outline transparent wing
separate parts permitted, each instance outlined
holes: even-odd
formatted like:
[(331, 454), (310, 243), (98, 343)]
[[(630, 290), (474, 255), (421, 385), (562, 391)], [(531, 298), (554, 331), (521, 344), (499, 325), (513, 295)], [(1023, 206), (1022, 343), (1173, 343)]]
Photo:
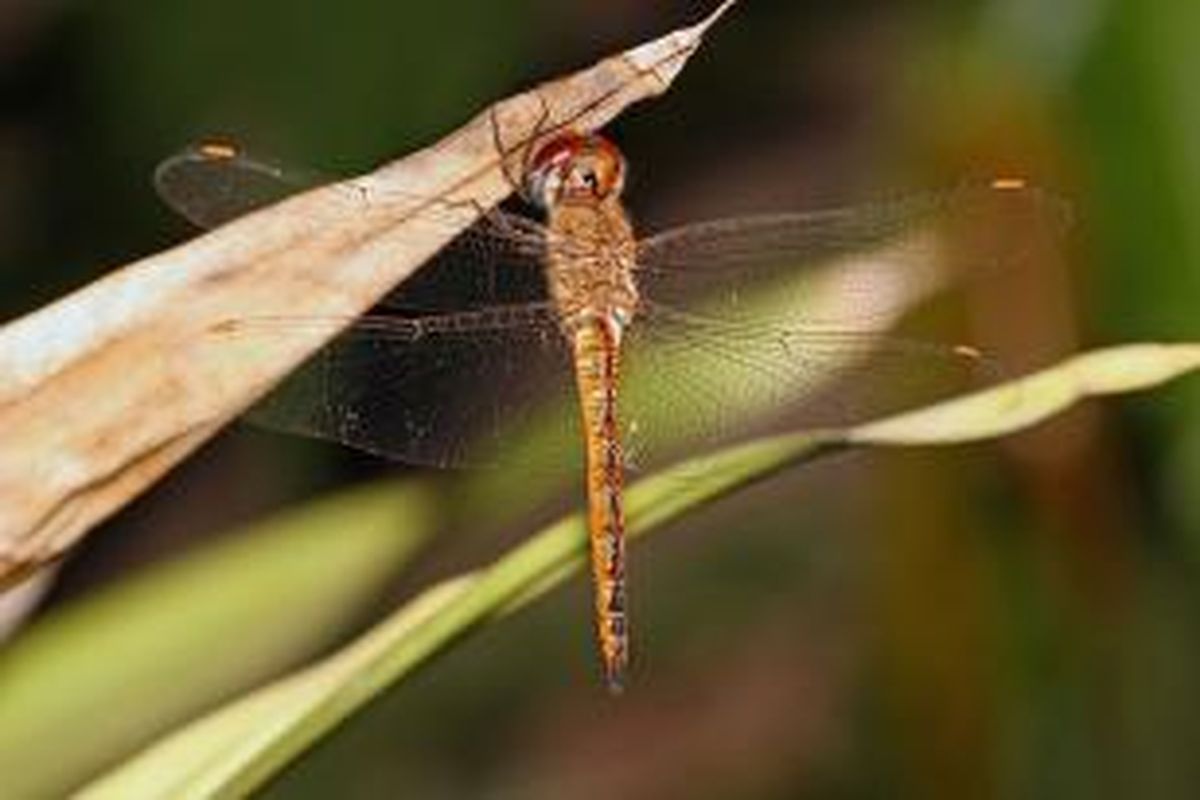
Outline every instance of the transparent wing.
[[(407, 311), (441, 311), (499, 303), (523, 302), (539, 298), (542, 282), (540, 275), (548, 240), (544, 226), (534, 220), (495, 209), (480, 213), (478, 222), (458, 236), (399, 290), (386, 298), (381, 304)], [(228, 142), (204, 142), (191, 145), (163, 161), (154, 172), (154, 183), (159, 194), (172, 209), (201, 228), (216, 227), (302, 190), (334, 181), (332, 176), (262, 158)], [(362, 202), (375, 204), (400, 203), (410, 207), (415, 197), (395, 189), (363, 191)], [(447, 223), (458, 227), (462, 205), (446, 203)], [(348, 185), (346, 191), (360, 191)]]
[[(569, 399), (573, 387), (570, 355), (552, 306), (534, 303), (419, 317), (369, 316), (358, 319), (250, 412), (250, 420), (269, 428), (326, 439), (389, 458), (431, 466), (487, 466), (502, 463), (512, 444), (528, 436), (535, 426), (545, 426), (547, 399)], [(285, 336), (305, 326), (341, 326), (341, 320), (285, 317), (249, 319), (226, 326), (217, 336)], [(578, 444), (572, 416), (562, 415), (553, 431), (554, 447), (558, 452)]]
[[(994, 181), (984, 185), (966, 185), (942, 191), (904, 196), (850, 207), (799, 213), (743, 217), (688, 225), (651, 236), (639, 243), (639, 283), (645, 295), (657, 302), (682, 308), (702, 307), (711, 315), (739, 317), (771, 310), (754, 301), (754, 293), (771, 292), (793, 326), (804, 322), (847, 329), (867, 326), (880, 315), (887, 317), (894, 292), (934, 291), (957, 281), (997, 274), (1028, 260), (1047, 234), (1057, 235), (1069, 217), (1064, 202), (1038, 189), (1017, 181)], [(812, 290), (812, 273), (843, 264), (846, 272), (838, 281), (843, 300), (828, 317), (800, 311), (804, 295)]]
[[(287, 165), (254, 155), (234, 144), (223, 142), (204, 142), (191, 145), (163, 161), (154, 172), (154, 184), (161, 198), (179, 214), (203, 229), (216, 227), (303, 190), (334, 181), (334, 177), (311, 170)], [(479, 222), (455, 241), (457, 257), (475, 260), (486, 258), (539, 263), (547, 241), (545, 227), (529, 218), (495, 209), (486, 211), (479, 210)], [(401, 204), (408, 209), (419, 197), (394, 187), (382, 189), (342, 184), (361, 202), (374, 205)], [(460, 227), (462, 203), (444, 202), (448, 226)], [(436, 202), (431, 217), (436, 222)]]
[(649, 308), (631, 328), (626, 346), (621, 412), (633, 463), (640, 467), (654, 466), (688, 452), (780, 430), (850, 424), (977, 385), (989, 376), (994, 366), (972, 348), (886, 335), (881, 331), (824, 329), (734, 321), (694, 315), (659, 306)]

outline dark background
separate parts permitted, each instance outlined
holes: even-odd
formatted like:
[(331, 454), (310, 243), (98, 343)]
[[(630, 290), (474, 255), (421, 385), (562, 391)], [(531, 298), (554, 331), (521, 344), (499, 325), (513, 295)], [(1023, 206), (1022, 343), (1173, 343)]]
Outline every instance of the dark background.
[[(992, 446), (856, 457), (784, 477), (713, 508), (632, 554), (640, 655), (636, 691), (618, 703), (601, 696), (591, 671), (583, 581), (460, 647), (367, 711), (272, 787), (274, 797), (409, 796), (812, 797), (1191, 797), (1200, 785), (1194, 742), (1200, 713), (1197, 559), (1200, 554), (1200, 396), (1193, 380), (1143, 398), (1082, 407), (1039, 429)], [(1076, 217), (1058, 260), (971, 301), (977, 334), (1016, 372), (1080, 348), (1124, 341), (1195, 338), (1200, 291), (1200, 7), (1188, 0), (913, 2), (741, 2), (664, 99), (633, 108), (610, 131), (633, 162), (629, 203), (646, 227), (719, 214), (816, 206), (890, 190), (945, 185), (975, 174), (1022, 173), (1070, 199)], [(149, 178), (157, 162), (194, 138), (223, 133), (281, 159), (336, 173), (359, 171), (437, 139), (493, 100), (699, 17), (708, 3), (441, 0), (437, 3), (135, 0), (82, 4), (7, 1), (0, 14), (0, 316), (15, 318), (112, 268), (192, 235), (155, 197)], [(329, 487), (397, 470), (335, 448), (241, 428), (230, 431), (90, 538), (63, 571), (48, 606), (75, 604), (136, 567), (219, 537), (220, 531)], [(484, 562), (499, 546), (472, 540), (433, 555), (395, 590), (399, 598), (428, 577)]]

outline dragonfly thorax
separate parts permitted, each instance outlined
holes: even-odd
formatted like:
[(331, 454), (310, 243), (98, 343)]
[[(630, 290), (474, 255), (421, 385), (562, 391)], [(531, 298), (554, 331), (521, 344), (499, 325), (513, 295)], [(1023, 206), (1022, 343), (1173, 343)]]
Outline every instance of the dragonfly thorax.
[(548, 216), (549, 239), (546, 251), (546, 278), (551, 296), (566, 327), (571, 330), (596, 317), (612, 318), (624, 325), (632, 319), (639, 303), (639, 294), (635, 279), (635, 240), (631, 225), (621, 205), (614, 199), (590, 205), (573, 204), (551, 207)]

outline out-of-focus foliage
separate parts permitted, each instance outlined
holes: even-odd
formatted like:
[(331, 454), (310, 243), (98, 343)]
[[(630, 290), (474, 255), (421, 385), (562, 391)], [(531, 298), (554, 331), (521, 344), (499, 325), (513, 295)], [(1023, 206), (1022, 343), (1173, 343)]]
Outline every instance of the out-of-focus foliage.
[[(530, 796), (714, 797), (929, 796), (1193, 797), (1200, 783), (1196, 758), (1200, 516), (1200, 395), (1195, 379), (1137, 400), (1087, 407), (1002, 445), (845, 461), (769, 483), (633, 553), (632, 588), (639, 647), (634, 691), (614, 705), (594, 686), (583, 583), (467, 642), (354, 720), (266, 792), (274, 797), (507, 794)], [(951, 184), (966, 175), (1018, 172), (1071, 198), (1077, 219), (1062, 259), (977, 293), (958, 311), (1012, 372), (1047, 363), (1083, 345), (1196, 337), (1200, 286), (1200, 72), (1200, 7), (1190, 0), (746, 2), (722, 26), (671, 98), (630, 115), (613, 131), (634, 163), (629, 197), (645, 226), (743, 211), (814, 206), (884, 190)], [(115, 263), (187, 235), (157, 204), (147, 179), (157, 160), (198, 136), (223, 132), (292, 162), (349, 171), (423, 144), (496, 96), (677, 24), (699, 4), (450, 0), (426, 5), (359, 0), (330, 5), (120, 0), (93, 4), (10, 3), (0, 27), (6, 103), (0, 134), (0, 308), (8, 315), (32, 308)], [(67, 564), (57, 600), (63, 614), (86, 614), (96, 583), (121, 580), (130, 564), (177, 548), (179, 538), (225, 528), (311, 486), (379, 469), (331, 451), (239, 432), (216, 444)], [(400, 592), (483, 562), (537, 514), (488, 537), (485, 524), (539, 503), (449, 479), (438, 501), (461, 517)], [(64, 741), (88, 735), (89, 720), (79, 718), (56, 743), (22, 758), (57, 764)], [(106, 640), (79, 656), (80, 675), (107, 671)], [(21, 636), (50, 636), (56, 616), (48, 613)], [(65, 703), (76, 682), (68, 679), (43, 702)], [(117, 694), (108, 715), (130, 713)]]
[(58, 795), (201, 709), (319, 649), (356, 614), (432, 532), (434, 519), (428, 495), (414, 487), (388, 484), (357, 489), (257, 524), (195, 554), (140, 577), (134, 575), (73, 608), (46, 617), (0, 655), (0, 765), (5, 775), (5, 792), (15, 797)]

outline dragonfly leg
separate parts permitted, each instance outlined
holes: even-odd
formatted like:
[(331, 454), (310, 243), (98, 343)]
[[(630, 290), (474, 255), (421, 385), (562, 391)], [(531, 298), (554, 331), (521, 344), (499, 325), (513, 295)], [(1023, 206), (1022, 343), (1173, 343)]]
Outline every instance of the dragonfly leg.
[[(505, 178), (515, 192), (527, 199), (525, 191), (524, 178), (535, 154), (534, 148), (539, 139), (550, 130), (551, 109), (541, 93), (533, 90), (540, 106), (539, 116), (530, 134), (510, 150), (503, 142), (496, 107), (491, 108), (489, 115), (494, 146), (500, 158), (501, 169)], [(519, 174), (514, 176), (509, 157), (520, 149)]]
[(539, 101), (540, 113), (531, 135), (525, 144), (521, 160), (521, 167), (522, 189), (524, 182), (524, 176), (528, 173), (535, 154), (535, 145), (538, 141), (548, 130), (548, 125), (551, 115), (549, 106), (540, 91), (535, 90), (535, 95)]

